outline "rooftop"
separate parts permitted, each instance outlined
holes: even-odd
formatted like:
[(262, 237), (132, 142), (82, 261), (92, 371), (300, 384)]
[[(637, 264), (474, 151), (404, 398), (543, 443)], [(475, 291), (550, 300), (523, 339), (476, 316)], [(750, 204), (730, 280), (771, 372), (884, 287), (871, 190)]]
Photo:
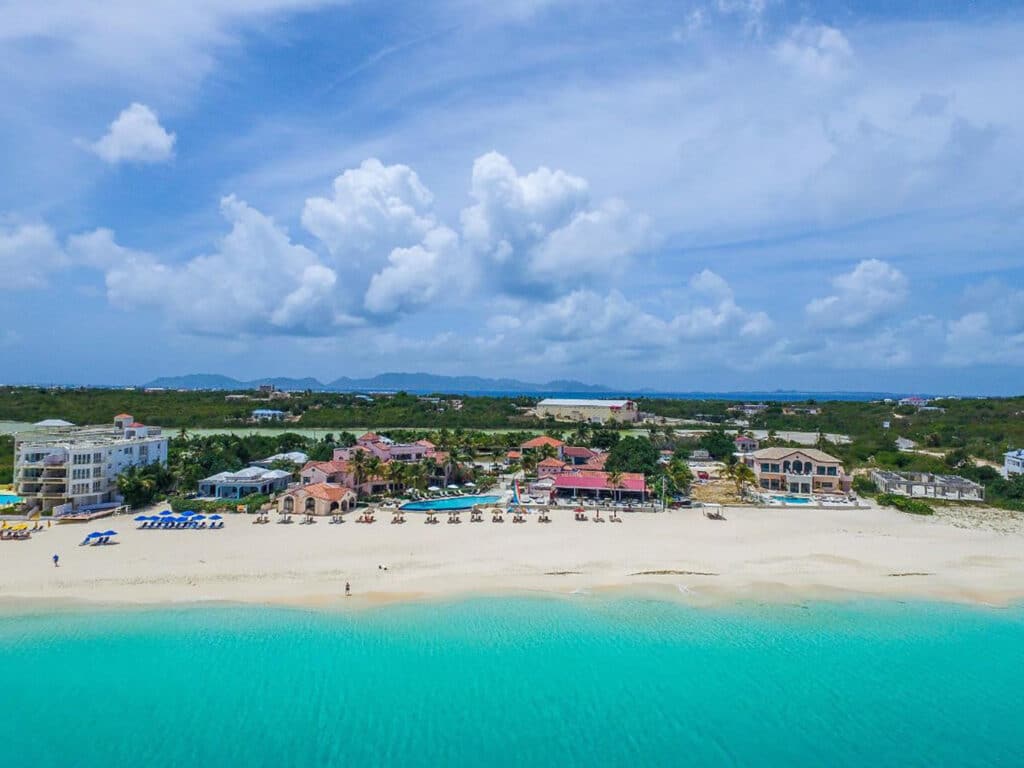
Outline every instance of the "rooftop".
[(814, 461), (822, 463), (833, 463), (840, 464), (840, 460), (820, 450), (809, 448), (771, 447), (758, 450), (752, 454), (753, 460), (781, 460), (798, 453), (807, 457)]
[(283, 470), (270, 470), (259, 467), (248, 467), (235, 471), (224, 471), (211, 476), (200, 481), (202, 483), (230, 483), (274, 480), (291, 477), (291, 473)]
[(542, 435), (531, 439), (521, 445), (520, 448), (527, 450), (541, 448), (548, 445), (556, 447), (561, 447), (565, 445), (563, 441), (544, 435)]
[(538, 404), (538, 407), (542, 406), (565, 407), (597, 407), (624, 408), (633, 403), (629, 400), (612, 400), (573, 398), (566, 399), (549, 398), (541, 400)]
[(340, 501), (349, 496), (355, 496), (354, 491), (348, 487), (327, 483), (316, 483), (297, 488), (296, 491), (300, 491), (311, 497), (322, 499), (329, 501)]
[(612, 487), (609, 480), (610, 473), (599, 471), (591, 471), (587, 472), (565, 472), (555, 477), (555, 487), (569, 489), (606, 490), (620, 490), (638, 492), (646, 490), (644, 474), (638, 473), (621, 473), (621, 480), (618, 486)]

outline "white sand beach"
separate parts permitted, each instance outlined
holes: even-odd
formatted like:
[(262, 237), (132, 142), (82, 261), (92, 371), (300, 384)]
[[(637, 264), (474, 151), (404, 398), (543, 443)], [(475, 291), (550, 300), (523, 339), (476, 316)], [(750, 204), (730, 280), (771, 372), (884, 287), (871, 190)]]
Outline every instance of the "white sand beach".
[[(554, 513), (551, 524), (539, 524), (532, 515), (526, 524), (473, 523), (425, 525), (421, 515), (410, 515), (405, 525), (391, 525), (388, 513), (369, 525), (355, 523), (351, 514), (342, 525), (251, 524), (251, 518), (230, 515), (223, 530), (139, 530), (130, 518), (106, 519), (98, 525), (118, 530), (117, 545), (81, 547), (79, 543), (92, 526), (57, 525), (24, 542), (0, 541), (0, 601), (7, 603), (44, 602), (56, 605), (86, 602), (136, 604), (212, 601), (329, 606), (506, 592), (563, 594), (607, 590), (655, 591), (694, 603), (750, 598), (773, 600), (877, 596), (948, 600), (1000, 605), (1024, 599), (1024, 524), (1012, 513), (972, 510), (927, 518), (881, 509), (726, 508), (727, 521), (709, 521), (697, 510), (624, 515), (622, 524), (573, 521), (572, 510)], [(353, 599), (344, 598), (345, 581), (352, 584)], [(60, 568), (51, 563), (53, 553), (60, 554)]]

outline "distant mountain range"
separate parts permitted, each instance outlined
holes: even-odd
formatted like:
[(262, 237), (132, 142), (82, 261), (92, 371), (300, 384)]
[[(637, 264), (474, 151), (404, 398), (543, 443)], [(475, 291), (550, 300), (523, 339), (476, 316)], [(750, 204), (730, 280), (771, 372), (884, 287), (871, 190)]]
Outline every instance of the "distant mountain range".
[(472, 376), (446, 376), (423, 373), (383, 373), (370, 378), (341, 377), (326, 384), (314, 378), (269, 377), (246, 381), (219, 374), (194, 374), (158, 378), (144, 385), (149, 388), (201, 390), (245, 390), (268, 384), (282, 390), (347, 391), (404, 391), (418, 393), (471, 393), (494, 392), (549, 393), (555, 392), (576, 393), (610, 393), (611, 389), (570, 380), (557, 380), (542, 384), (525, 382), (514, 379), (496, 379)]

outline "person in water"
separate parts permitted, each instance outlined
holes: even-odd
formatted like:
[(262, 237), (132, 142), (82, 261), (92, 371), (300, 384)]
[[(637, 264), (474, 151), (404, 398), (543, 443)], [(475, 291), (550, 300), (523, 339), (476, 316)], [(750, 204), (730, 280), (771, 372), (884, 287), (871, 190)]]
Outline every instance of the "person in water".
[(59, 555), (55, 553), (52, 557), (52, 562), (53, 560), (54, 567), (59, 567)]

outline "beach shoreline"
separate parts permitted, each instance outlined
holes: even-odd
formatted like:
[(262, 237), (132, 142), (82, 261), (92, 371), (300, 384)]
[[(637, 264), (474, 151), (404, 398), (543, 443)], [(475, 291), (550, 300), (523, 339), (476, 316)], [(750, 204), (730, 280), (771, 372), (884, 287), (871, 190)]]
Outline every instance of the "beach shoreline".
[[(845, 510), (754, 509), (726, 508), (726, 521), (707, 521), (698, 510), (625, 514), (623, 524), (576, 523), (568, 510), (555, 513), (551, 524), (474, 523), (428, 526), (412, 515), (404, 526), (381, 519), (369, 526), (349, 520), (341, 525), (252, 525), (246, 516), (231, 516), (223, 530), (137, 530), (130, 518), (110, 518), (119, 543), (111, 546), (78, 546), (88, 527), (60, 525), (36, 534), (30, 541), (0, 544), (0, 614), (104, 608), (123, 609), (185, 605), (258, 605), (347, 611), (395, 604), (510, 596), (576, 597), (612, 595), (667, 600), (698, 607), (743, 602), (788, 603), (880, 599), (936, 601), (1001, 608), (1024, 601), (1024, 530), (1016, 523), (995, 528), (965, 525), (963, 516), (922, 518), (880, 508)], [(61, 554), (58, 569), (49, 560), (53, 553)], [(343, 594), (348, 581), (353, 596)]]

